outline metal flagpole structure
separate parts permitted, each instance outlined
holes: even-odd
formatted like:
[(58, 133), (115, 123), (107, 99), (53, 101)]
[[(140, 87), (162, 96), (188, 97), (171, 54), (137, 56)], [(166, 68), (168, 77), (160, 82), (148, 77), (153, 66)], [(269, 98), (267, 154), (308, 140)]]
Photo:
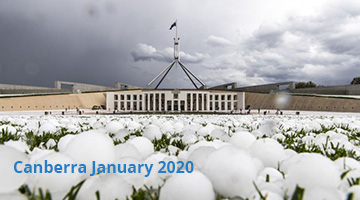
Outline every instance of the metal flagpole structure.
[[(180, 57), (179, 44), (178, 32), (177, 27), (178, 29), (177, 19), (170, 27), (170, 29), (171, 31), (174, 26), (176, 29), (174, 41), (174, 59), (170, 65), (163, 70), (151, 81), (147, 84), (147, 87), (150, 87), (155, 81), (161, 77), (160, 81), (158, 83), (155, 87), (155, 89), (157, 89), (169, 72), (175, 64), (179, 64), (181, 68), (185, 73), (196, 89), (205, 89), (206, 87), (206, 85), (180, 61)], [(199, 87), (193, 79), (195, 79), (199, 84), (200, 82), (201, 87)]]

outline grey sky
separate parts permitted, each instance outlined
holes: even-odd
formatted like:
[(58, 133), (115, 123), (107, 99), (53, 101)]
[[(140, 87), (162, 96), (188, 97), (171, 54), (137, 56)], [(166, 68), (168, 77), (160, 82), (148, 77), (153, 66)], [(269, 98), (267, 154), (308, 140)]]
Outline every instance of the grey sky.
[[(356, 0), (252, 0), (227, 0), (221, 1), (199, 0), (174, 0), (170, 1), (158, 0), (149, 1), (117, 0), (0, 0), (0, 83), (52, 86), (54, 80), (74, 81), (112, 86), (117, 81), (141, 86), (145, 86), (151, 79), (171, 62), (174, 31), (169, 31), (170, 26), (177, 18), (182, 62), (210, 86), (230, 82), (237, 82), (239, 86), (285, 81), (313, 81), (322, 85), (347, 84), (356, 76), (360, 76), (360, 2)], [(177, 66), (163, 83), (163, 87), (192, 87), (187, 79), (185, 74)]]

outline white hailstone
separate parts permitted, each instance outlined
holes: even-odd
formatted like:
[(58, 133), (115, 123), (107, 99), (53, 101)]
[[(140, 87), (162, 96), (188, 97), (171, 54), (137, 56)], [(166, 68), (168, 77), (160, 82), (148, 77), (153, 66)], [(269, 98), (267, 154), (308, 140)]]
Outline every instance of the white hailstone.
[(345, 171), (350, 169), (355, 170), (360, 170), (360, 163), (356, 160), (352, 158), (346, 157), (341, 157), (334, 161), (336, 165), (337, 165), (340, 170)]
[(170, 155), (175, 155), (178, 150), (181, 150), (177, 147), (172, 145), (169, 145), (168, 148)]
[(26, 143), (26, 142), (18, 140), (16, 141), (10, 140), (6, 142), (5, 141), (4, 145), (14, 148), (19, 151), (22, 152), (30, 152), (29, 148)]
[(58, 141), (57, 148), (58, 146), (59, 151), (64, 151), (69, 142), (77, 135), (68, 134), (60, 138), (59, 143)]
[(347, 196), (350, 195), (352, 195), (353, 199), (352, 197), (352, 200), (360, 200), (360, 185), (355, 185), (351, 187), (350, 187), (347, 192)]
[[(266, 200), (282, 200), (284, 199), (283, 196), (278, 194), (271, 191), (265, 190), (265, 189), (260, 191), (262, 196), (266, 197)], [(249, 199), (261, 199), (259, 194), (257, 191), (253, 193)]]
[(134, 145), (136, 148), (141, 154), (143, 159), (147, 158), (150, 154), (154, 153), (154, 147), (152, 142), (148, 139), (144, 137), (135, 137), (135, 138), (128, 140), (127, 143)]
[(222, 195), (230, 197), (239, 196), (245, 198), (249, 196), (255, 189), (252, 182), (256, 179), (257, 172), (257, 167), (252, 158), (247, 152), (243, 151), (231, 146), (225, 146), (215, 151), (209, 155), (203, 171), (204, 171), (206, 175), (212, 182), (214, 186), (215, 191)]
[(210, 200), (215, 199), (215, 194), (213, 190), (212, 183), (205, 175), (198, 171), (193, 171), (192, 173), (176, 174), (167, 180), (161, 190), (159, 200), (166, 200), (170, 199), (175, 200), (194, 199), (199, 200)]
[(125, 136), (129, 135), (130, 133), (131, 132), (127, 129), (124, 128), (120, 129), (114, 134), (113, 139), (116, 140), (123, 142), (125, 141)]
[(189, 154), (187, 158), (189, 160), (193, 162), (195, 170), (196, 169), (202, 169), (204, 166), (206, 162), (209, 155), (216, 150), (214, 147), (210, 146), (204, 146), (197, 148), (190, 153)]
[(285, 149), (284, 151), (287, 158), (289, 158), (293, 156), (299, 154), (297, 152), (291, 149)]
[(314, 200), (318, 199), (335, 200), (344, 199), (345, 196), (341, 194), (338, 190), (334, 189), (325, 188), (318, 186), (319, 187), (315, 186), (314, 187), (306, 189), (305, 188), (303, 200)]
[(161, 139), (162, 135), (162, 134), (159, 127), (154, 125), (151, 125), (147, 126), (143, 132), (143, 136), (152, 141), (152, 140), (157, 139)]
[(228, 136), (225, 131), (222, 131), (224, 130), (218, 128), (214, 128), (211, 132), (211, 134), (210, 132), (211, 137), (221, 139), (227, 139), (227, 135)]
[(262, 161), (265, 167), (270, 167), (277, 168), (280, 162), (284, 160), (287, 157), (282, 146), (275, 140), (267, 138), (263, 139), (256, 140), (251, 146), (250, 149), (251, 156), (252, 155), (256, 157)]
[(189, 151), (180, 151), (177, 157), (178, 157), (179, 160), (184, 161), (188, 160), (189, 153), (187, 152)]
[[(170, 176), (172, 174), (166, 173), (158, 173), (158, 172), (161, 168), (163, 164), (159, 164), (160, 161), (164, 161), (167, 156), (167, 155), (160, 153), (156, 153), (149, 156), (145, 161), (144, 159), (144, 164), (147, 164), (149, 167), (152, 163), (153, 164), (152, 171), (153, 172), (149, 174), (149, 176), (144, 179), (144, 184), (148, 187), (157, 188), (163, 184), (166, 177)], [(165, 171), (167, 171), (166, 165), (165, 167)], [(144, 175), (147, 173), (143, 173)]]
[(131, 131), (135, 131), (140, 129), (141, 128), (141, 124), (137, 123), (139, 122), (134, 121), (130, 121), (127, 126), (127, 128)]
[(266, 135), (264, 134), (266, 133), (264, 133), (259, 130), (255, 130), (251, 133), (257, 138), (261, 138)]
[[(117, 174), (120, 175), (125, 181), (131, 185), (132, 185), (137, 189), (143, 188), (144, 184), (144, 180), (148, 177), (145, 177), (146, 173), (146, 170), (142, 169), (141, 173), (121, 173)], [(131, 157), (126, 157), (122, 158), (116, 162), (117, 164), (126, 165), (127, 169), (128, 169), (130, 164), (132, 164), (136, 166), (140, 166), (138, 165), (143, 163), (142, 162), (138, 160)], [(155, 171), (151, 172), (154, 173), (154, 172)]]
[(16, 132), (17, 132), (15, 127), (7, 125), (1, 125), (0, 128), (0, 132), (5, 131), (11, 134), (16, 134)]
[(207, 141), (200, 141), (190, 146), (188, 152), (190, 153), (196, 149), (203, 146), (207, 146), (214, 147), (216, 149), (218, 149), (224, 146), (230, 146), (230, 144), (228, 143), (224, 143), (224, 142), (217, 140), (215, 140), (211, 142)]
[(122, 123), (118, 121), (112, 121), (110, 122), (106, 125), (105, 130), (109, 133), (115, 133), (121, 129), (125, 128), (124, 127)]
[(123, 143), (115, 146), (115, 161), (117, 161), (123, 158), (130, 157), (135, 159), (140, 160), (142, 159), (142, 155), (139, 151), (133, 144), (127, 143)]
[(24, 173), (16, 173), (14, 170), (14, 164), (18, 161), (22, 161), (23, 163), (18, 165), (18, 170), (22, 170), (22, 169), (27, 162), (28, 164), (28, 159), (25, 153), (19, 151), (11, 147), (4, 145), (0, 145), (0, 156), (1, 160), (0, 165), (0, 193), (4, 193), (14, 191), (12, 190), (17, 190), (27, 179), (28, 178), (28, 174)]
[(56, 125), (52, 124), (54, 123), (47, 122), (43, 124), (42, 123), (39, 129), (39, 133), (41, 134), (44, 133), (53, 133), (57, 131)]
[(24, 195), (18, 192), (19, 191), (13, 191), (15, 192), (7, 193), (0, 193), (0, 199), (13, 200), (28, 200), (28, 198)]
[(211, 131), (210, 132), (209, 128), (205, 127), (200, 127), (202, 128), (199, 128), (196, 132), (197, 135), (202, 136), (210, 135)]
[(77, 135), (71, 140), (69, 142), (66, 146), (63, 152), (65, 154), (75, 161), (75, 163), (80, 164), (85, 164), (87, 171), (87, 175), (93, 171), (92, 161), (103, 164), (113, 163), (115, 156), (115, 150), (113, 140), (107, 135), (99, 132), (95, 130), (83, 132)]
[(282, 180), (284, 179), (283, 176), (277, 169), (269, 167), (264, 168), (259, 174), (258, 177), (259, 178), (263, 181), (265, 182), (268, 176), (269, 182), (274, 182), (278, 180)]
[[(104, 127), (104, 125), (99, 121), (96, 122), (92, 125), (93, 129), (100, 129)], [(117, 129), (116, 126), (115, 129)]]
[(198, 139), (197, 138), (194, 134), (187, 134), (183, 136), (182, 139), (183, 143), (186, 144), (191, 144), (195, 143)]
[(341, 183), (340, 176), (341, 174), (334, 162), (328, 158), (316, 153), (310, 153), (308, 154), (303, 154), (300, 156), (295, 156), (298, 158), (292, 158), (293, 162), (288, 166), (285, 172), (286, 173), (285, 178), (286, 186), (289, 191), (294, 191), (296, 185), (298, 185), (306, 190), (316, 187), (320, 187), (327, 188), (335, 190)]
[(171, 135), (174, 131), (174, 128), (170, 121), (167, 121), (163, 123), (160, 128), (163, 133), (171, 133)]
[(282, 188), (283, 185), (280, 183), (283, 183), (278, 181), (274, 183), (265, 182), (261, 182), (256, 184), (259, 190), (262, 191), (263, 196), (265, 196), (267, 192), (273, 193), (278, 195), (282, 195), (283, 197), (284, 192)]
[(81, 200), (96, 200), (96, 192), (99, 191), (100, 197), (100, 199), (112, 199), (125, 200), (128, 196), (132, 194), (132, 189), (131, 185), (126, 182), (121, 176), (110, 174), (102, 174), (100, 175), (91, 177), (85, 181), (85, 182), (82, 186), (78, 194), (78, 199)]
[(230, 137), (229, 143), (235, 146), (240, 149), (246, 150), (250, 148), (250, 147), (256, 140), (255, 136), (252, 134), (246, 131), (243, 131), (239, 132), (235, 132), (231, 138)]
[[(33, 121), (29, 121), (24, 128), (24, 130), (33, 131), (38, 130), (39, 126), (38, 122)], [(0, 129), (1, 131), (1, 127)]]
[[(43, 166), (42, 173), (36, 172), (38, 173), (31, 173), (29, 176), (29, 180), (28, 182), (30, 186), (35, 187), (42, 188), (43, 190), (47, 189), (52, 192), (59, 192), (64, 195), (65, 195), (72, 186), (77, 184), (80, 180), (80, 175), (78, 172), (77, 168), (74, 168), (74, 173), (72, 172), (71, 167), (67, 167), (66, 172), (64, 166), (66, 164), (74, 164), (74, 162), (67, 156), (61, 153), (53, 152), (41, 157), (33, 162), (33, 164), (39, 164)], [(56, 164), (60, 164), (62, 167), (62, 173), (57, 173), (53, 170)], [(52, 167), (48, 166), (47, 168), (45, 165), (45, 159), (48, 165), (52, 165)], [(47, 174), (45, 171), (45, 166), (47, 170), (51, 170)]]
[(276, 133), (276, 122), (274, 120), (268, 119), (263, 121), (260, 124), (259, 131), (263, 134), (267, 136), (271, 136)]
[(51, 138), (52, 139), (50, 139), (46, 142), (45, 146), (49, 149), (55, 146), (56, 146), (56, 144), (55, 140)]
[(36, 147), (29, 153), (29, 162), (30, 164), (34, 164), (34, 162), (42, 157), (47, 156), (45, 155), (51, 154), (55, 151), (53, 150), (44, 149), (40, 149)]
[(179, 121), (175, 123), (173, 127), (174, 127), (175, 131), (175, 132), (179, 133), (183, 130), (184, 126), (184, 124), (180, 121)]

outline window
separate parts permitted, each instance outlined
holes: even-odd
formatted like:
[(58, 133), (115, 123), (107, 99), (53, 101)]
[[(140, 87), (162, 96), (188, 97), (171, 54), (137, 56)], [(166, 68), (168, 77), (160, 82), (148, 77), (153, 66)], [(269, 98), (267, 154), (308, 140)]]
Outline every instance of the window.
[(219, 100), (219, 95), (215, 95), (215, 100)]
[(214, 99), (213, 98), (213, 95), (210, 95), (210, 100)]
[(221, 100), (225, 100), (225, 95), (221, 95)]
[(139, 99), (142, 100), (142, 95), (139, 95)]
[(114, 100), (118, 100), (118, 95), (115, 94), (114, 96)]
[(173, 96), (174, 99), (178, 99), (179, 94), (178, 93), (174, 93)]
[(227, 98), (227, 100), (231, 100), (231, 95), (228, 95)]
[(237, 100), (237, 95), (232, 96), (234, 97), (233, 100)]
[(131, 99), (131, 95), (127, 95), (127, 100), (130, 100)]
[(133, 100), (137, 100), (137, 95), (133, 95)]
[(124, 100), (124, 95), (121, 95), (120, 98), (122, 100)]

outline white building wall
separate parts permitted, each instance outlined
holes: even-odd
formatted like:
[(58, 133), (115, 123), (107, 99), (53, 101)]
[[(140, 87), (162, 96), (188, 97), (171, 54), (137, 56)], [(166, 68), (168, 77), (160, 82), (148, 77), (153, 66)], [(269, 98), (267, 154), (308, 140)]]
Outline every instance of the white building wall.
[[(244, 110), (245, 106), (245, 93), (243, 92), (212, 91), (210, 90), (203, 91), (189, 90), (164, 90), (144, 91), (139, 90), (135, 91), (106, 92), (106, 104), (108, 110), (112, 110), (116, 109), (114, 105), (116, 101), (118, 104), (118, 110), (121, 110), (121, 104), (124, 103), (124, 111), (144, 112), (148, 111), (153, 112), (160, 112), (165, 111), (174, 112), (179, 112), (183, 111), (187, 112), (195, 112), (199, 111), (204, 112), (239, 112), (240, 109)], [(190, 94), (190, 109), (188, 109), (187, 95)], [(162, 93), (165, 97), (164, 105), (162, 103)], [(170, 110), (168, 110), (168, 100), (171, 104)], [(181, 110), (181, 105), (182, 100), (184, 102), (183, 106), (183, 110)], [(114, 95), (118, 95), (118, 100), (115, 100)], [(194, 93), (197, 100), (194, 103)], [(124, 95), (124, 99), (122, 100), (120, 95)], [(146, 103), (146, 95), (148, 95), (148, 100)], [(156, 97), (158, 94), (158, 102), (156, 102)], [(218, 100), (215, 100), (216, 95), (218, 95)], [(218, 105), (218, 109), (216, 109), (216, 101)], [(133, 108), (136, 102), (136, 110)], [(232, 96), (229, 101), (228, 95)], [(175, 106), (177, 103), (177, 110), (175, 110)], [(173, 98), (176, 96), (173, 94), (177, 94), (177, 98)], [(130, 95), (130, 100), (128, 100), (128, 95)], [(237, 98), (233, 99), (236, 94)], [(201, 93), (201, 101), (199, 97)], [(142, 96), (141, 101), (140, 98), (141, 94)], [(128, 110), (128, 103), (130, 107)], [(221, 97), (225, 94), (224, 98)], [(164, 106), (164, 110), (161, 108)], [(205, 94), (206, 96), (206, 102), (205, 99)], [(136, 98), (133, 96), (136, 95)], [(209, 108), (212, 107), (212, 110)], [(210, 98), (212, 95), (212, 99)], [(235, 111), (235, 107), (237, 108)]]

